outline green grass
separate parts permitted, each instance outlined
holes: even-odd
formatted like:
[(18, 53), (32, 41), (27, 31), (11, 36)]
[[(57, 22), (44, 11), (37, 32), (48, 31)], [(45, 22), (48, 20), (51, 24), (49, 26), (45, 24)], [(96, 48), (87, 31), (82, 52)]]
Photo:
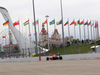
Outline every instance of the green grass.
[[(65, 45), (65, 54), (65, 55), (70, 54), (79, 54), (79, 47), (80, 49), (80, 54), (87, 53), (89, 53), (93, 51), (91, 50), (93, 49), (89, 48), (95, 44), (86, 44), (88, 45), (84, 44), (80, 44), (82, 45), (74, 45), (66, 47)], [(49, 51), (45, 53), (45, 55), (53, 54), (57, 54), (57, 48), (54, 48)], [(63, 51), (64, 48), (62, 47), (60, 47), (58, 48), (59, 54), (64, 55), (64, 49)], [(42, 56), (44, 55), (44, 53), (39, 54)], [(72, 50), (71, 52), (71, 48), (72, 46)], [(38, 54), (37, 56), (39, 56)]]

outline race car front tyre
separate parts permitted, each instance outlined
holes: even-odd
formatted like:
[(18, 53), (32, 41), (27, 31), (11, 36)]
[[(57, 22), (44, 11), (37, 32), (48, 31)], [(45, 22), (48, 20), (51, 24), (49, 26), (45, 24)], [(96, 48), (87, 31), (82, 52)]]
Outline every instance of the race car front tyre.
[(49, 57), (47, 57), (46, 59), (48, 62), (49, 58)]

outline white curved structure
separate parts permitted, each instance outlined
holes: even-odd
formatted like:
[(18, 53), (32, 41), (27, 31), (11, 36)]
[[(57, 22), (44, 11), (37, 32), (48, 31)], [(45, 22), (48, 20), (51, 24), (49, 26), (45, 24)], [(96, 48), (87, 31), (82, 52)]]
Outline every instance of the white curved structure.
[[(9, 20), (9, 25), (8, 25), (15, 37), (15, 38), (17, 40), (21, 53), (23, 53), (23, 50), (22, 49), (25, 49), (25, 53), (28, 53), (28, 52), (26, 52), (26, 51), (28, 51), (28, 48), (31, 48), (30, 52), (31, 51), (31, 53), (35, 52), (35, 49), (34, 48), (35, 48), (35, 44), (31, 43), (31, 47), (30, 47), (30, 43), (29, 40), (27, 40), (27, 38), (26, 39), (21, 39), (21, 38), (25, 38), (21, 33), (22, 33), (17, 30), (15, 27), (13, 27), (13, 23), (8, 12), (7, 9), (4, 8), (4, 7), (0, 7), (0, 11), (3, 16), (5, 20), (5, 21), (8, 21)], [(20, 39), (22, 40), (20, 41)], [(19, 36), (20, 33), (20, 36)], [(20, 37), (21, 37), (21, 38)]]

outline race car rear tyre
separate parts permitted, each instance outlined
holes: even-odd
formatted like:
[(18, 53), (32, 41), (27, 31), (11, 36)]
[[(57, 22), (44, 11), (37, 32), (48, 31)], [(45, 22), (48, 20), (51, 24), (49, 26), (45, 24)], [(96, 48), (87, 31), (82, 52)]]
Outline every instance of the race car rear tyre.
[(47, 57), (46, 59), (48, 62), (49, 58), (49, 57)]
[(60, 60), (62, 60), (62, 57), (59, 57)]

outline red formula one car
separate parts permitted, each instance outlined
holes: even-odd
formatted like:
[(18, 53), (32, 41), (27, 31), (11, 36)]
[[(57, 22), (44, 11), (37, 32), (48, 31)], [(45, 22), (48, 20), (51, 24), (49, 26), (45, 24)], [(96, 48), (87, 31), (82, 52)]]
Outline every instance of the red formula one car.
[(51, 56), (46, 58), (47, 62), (49, 60), (59, 60), (57, 59), (62, 60), (62, 56), (60, 56), (60, 54), (55, 55), (57, 54), (55, 54)]

